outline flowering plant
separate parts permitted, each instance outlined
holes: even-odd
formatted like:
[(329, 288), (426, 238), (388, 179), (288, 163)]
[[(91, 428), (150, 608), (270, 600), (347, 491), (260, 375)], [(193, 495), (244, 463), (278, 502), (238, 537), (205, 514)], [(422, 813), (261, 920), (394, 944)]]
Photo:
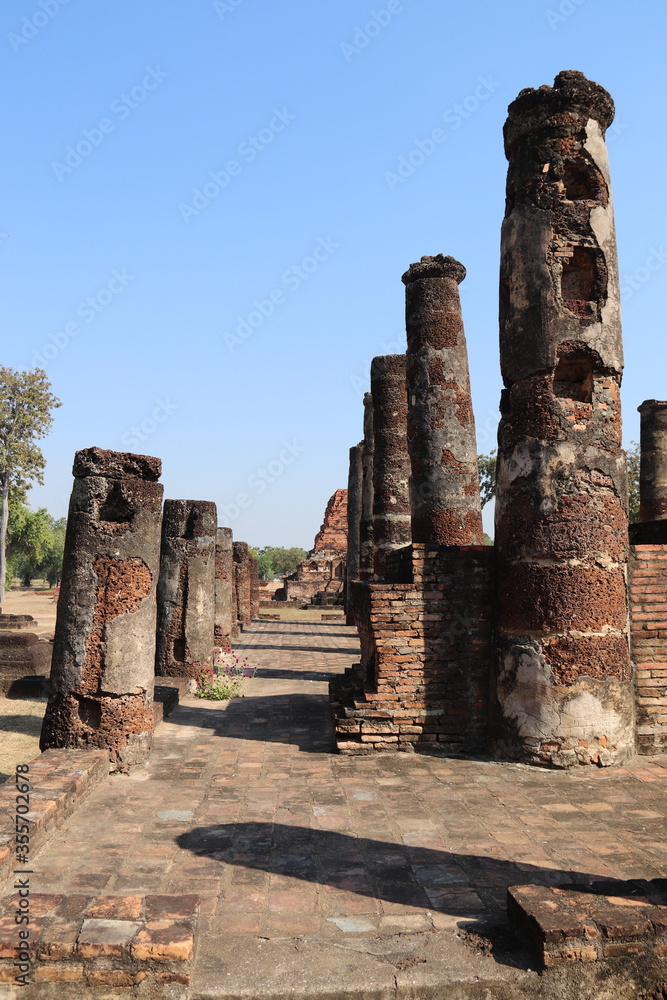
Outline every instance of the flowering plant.
[(242, 696), (242, 689), (246, 679), (253, 676), (255, 671), (245, 656), (242, 660), (232, 649), (215, 649), (213, 664), (199, 664), (199, 672), (197, 678), (198, 689), (196, 693), (196, 697), (212, 700), (227, 700), (234, 697)]

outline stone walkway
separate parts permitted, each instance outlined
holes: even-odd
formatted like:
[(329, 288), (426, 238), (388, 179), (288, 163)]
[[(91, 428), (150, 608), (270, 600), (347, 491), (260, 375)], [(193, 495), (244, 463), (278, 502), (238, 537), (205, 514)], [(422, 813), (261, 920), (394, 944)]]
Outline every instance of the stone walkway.
[(94, 793), (34, 860), (33, 892), (199, 893), (203, 900), (199, 953), (192, 997), (316, 996), (318, 977), (339, 977), (362, 997), (373, 982), (418, 983), (445, 973), (434, 956), (446, 961), (447, 976), (507, 980), (528, 975), (529, 957), (502, 943), (507, 886), (532, 883), (587, 882), (608, 877), (649, 879), (667, 875), (667, 759), (641, 759), (624, 769), (560, 773), (496, 762), (404, 754), (348, 757), (333, 754), (326, 681), (358, 658), (357, 633), (341, 624), (255, 623), (236, 646), (259, 670), (246, 687), (246, 696), (224, 707), (190, 698), (159, 728), (150, 765), (130, 776), (114, 776)]

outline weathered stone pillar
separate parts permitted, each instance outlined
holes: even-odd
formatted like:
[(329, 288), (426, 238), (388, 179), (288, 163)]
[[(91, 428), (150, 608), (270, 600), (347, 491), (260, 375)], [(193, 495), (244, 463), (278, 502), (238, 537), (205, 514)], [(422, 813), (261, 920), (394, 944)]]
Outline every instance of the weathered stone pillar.
[(51, 693), (44, 718), (40, 748), (108, 748), (113, 769), (127, 771), (130, 766), (145, 762), (150, 751), (153, 727), (152, 703), (154, 679), (156, 593), (160, 556), (160, 529), (163, 486), (158, 483), (162, 465), (158, 458), (88, 448), (75, 454), (73, 472), (75, 479), (70, 502), (51, 671)]
[(237, 605), (237, 619), (239, 627), (250, 625), (252, 619), (251, 612), (251, 577), (250, 556), (247, 542), (233, 542), (233, 552)]
[(221, 648), (231, 648), (233, 633), (233, 627), (236, 617), (236, 610), (234, 600), (233, 578), (234, 572), (232, 534), (232, 528), (218, 527), (216, 534), (215, 563), (215, 646)]
[(646, 400), (638, 408), (641, 417), (640, 432), (640, 521), (667, 520), (667, 401)]
[(373, 486), (373, 464), (374, 446), (372, 394), (369, 392), (364, 394), (364, 420), (363, 425), (364, 433), (362, 463), (361, 516), (359, 531), (359, 580), (365, 580), (374, 579), (373, 504), (374, 493)]
[(627, 581), (628, 536), (626, 463), (621, 446), (620, 380), (623, 368), (616, 245), (604, 132), (613, 119), (613, 103), (606, 90), (574, 71), (557, 75), (554, 86), (523, 90), (510, 107), (504, 133), (508, 167), (506, 210), (501, 239), (500, 312), (501, 367), (504, 381), (499, 432), (496, 526), (499, 654), (495, 692), (497, 699), (494, 733), (496, 750), (515, 759), (554, 766), (618, 763), (633, 750), (633, 698), (630, 682)]
[(411, 522), (409, 492), (410, 463), (407, 448), (407, 418), (406, 363), (405, 354), (380, 356), (373, 359), (371, 367), (371, 385), (374, 445), (373, 474), (374, 497), (373, 510), (374, 552), (374, 570), (377, 580), (384, 577), (386, 556), (390, 552), (411, 543)]
[(474, 419), (471, 399), (467, 351), (458, 287), (467, 272), (454, 258), (441, 255), (423, 258), (405, 273), (407, 346), (406, 361), (408, 409), (407, 420), (407, 441), (411, 464), (410, 495), (412, 518), (412, 541), (445, 545), (483, 545), (483, 535)]
[(349, 618), (350, 614), (350, 603), (351, 583), (359, 579), (360, 567), (360, 531), (362, 512), (363, 452), (364, 448), (363, 441), (356, 446), (351, 447), (349, 451), (349, 467), (347, 497), (347, 541), (346, 564), (345, 593), (345, 610), (348, 617), (348, 624), (354, 624), (354, 620)]
[(256, 558), (249, 554), (250, 598), (250, 615), (251, 621), (258, 620), (259, 616), (260, 594), (258, 562)]
[(156, 674), (162, 676), (197, 677), (199, 664), (211, 664), (213, 655), (215, 624), (215, 555), (217, 524), (216, 503), (205, 501), (181, 500), (166, 500), (164, 506), (158, 602), (156, 657)]

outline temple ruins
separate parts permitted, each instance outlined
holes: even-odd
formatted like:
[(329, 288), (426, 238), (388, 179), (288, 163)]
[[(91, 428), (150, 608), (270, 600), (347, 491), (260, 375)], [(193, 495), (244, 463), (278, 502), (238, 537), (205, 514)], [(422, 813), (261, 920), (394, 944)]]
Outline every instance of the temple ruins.
[(327, 502), (323, 523), (315, 538), (313, 548), (294, 573), (285, 578), (283, 588), (276, 592), (276, 600), (323, 605), (336, 605), (342, 603), (343, 596), (348, 535), (347, 526), (347, 489), (338, 489)]

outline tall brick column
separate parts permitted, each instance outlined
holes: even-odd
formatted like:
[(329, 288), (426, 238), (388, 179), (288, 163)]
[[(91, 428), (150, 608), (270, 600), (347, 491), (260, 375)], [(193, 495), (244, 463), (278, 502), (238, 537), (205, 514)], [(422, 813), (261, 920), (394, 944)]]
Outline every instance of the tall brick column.
[(225, 648), (231, 647), (236, 612), (233, 583), (234, 570), (233, 555), (232, 529), (227, 527), (218, 527), (216, 534), (215, 561), (215, 623), (214, 634), (216, 647)]
[(362, 463), (361, 513), (359, 532), (359, 580), (365, 580), (373, 579), (374, 573), (373, 511), (373, 465), (374, 447), (372, 394), (368, 391), (364, 396), (364, 418), (363, 427), (364, 433)]
[(646, 400), (638, 408), (640, 415), (640, 521), (667, 521), (667, 401)]
[(374, 572), (377, 579), (384, 578), (387, 553), (410, 544), (411, 538), (411, 522), (409, 492), (410, 465), (407, 447), (406, 355), (387, 355), (374, 358), (371, 367), (371, 389), (373, 412), (373, 431), (374, 441), (373, 474), (374, 499), (373, 504)]
[(578, 763), (612, 764), (623, 760), (633, 747), (633, 705), (628, 644), (628, 602), (626, 572), (628, 555), (627, 476), (621, 442), (620, 381), (623, 368), (616, 245), (604, 132), (613, 119), (613, 104), (608, 92), (576, 71), (558, 74), (554, 86), (523, 90), (510, 107), (504, 133), (508, 160), (507, 199), (501, 239), (500, 326), (501, 365), (504, 384), (499, 432), (496, 520), (499, 656), (496, 681), (495, 747), (499, 753), (529, 762), (564, 767)]
[(259, 619), (260, 592), (259, 579), (259, 571), (257, 559), (249, 554), (250, 596), (250, 615), (251, 621)]
[(156, 674), (162, 676), (195, 677), (198, 671), (197, 664), (212, 662), (214, 644), (215, 618), (215, 555), (217, 524), (216, 503), (205, 501), (181, 500), (166, 500), (164, 506), (159, 587), (156, 656)]
[(162, 465), (158, 458), (88, 448), (75, 454), (73, 472), (75, 479), (70, 503), (51, 672), (51, 693), (44, 718), (40, 748), (108, 748), (113, 769), (125, 770), (146, 760), (150, 751), (153, 727), (152, 702), (154, 679), (156, 592), (160, 558), (160, 529), (163, 486), (158, 483)]
[(235, 581), (237, 604), (237, 621), (239, 626), (249, 626), (252, 620), (251, 609), (251, 575), (250, 556), (247, 542), (233, 542), (233, 554), (235, 574)]
[(348, 616), (348, 624), (355, 624), (350, 614), (350, 597), (351, 583), (359, 579), (360, 567), (360, 532), (362, 512), (363, 454), (364, 445), (361, 441), (357, 446), (351, 447), (349, 451), (349, 468), (347, 498), (347, 541), (345, 595), (345, 609)]
[(425, 256), (411, 266), (402, 279), (406, 286), (407, 374), (407, 444), (411, 463), (410, 492), (413, 542), (447, 545), (483, 545), (483, 535), (474, 419), (471, 399), (467, 351), (458, 287), (467, 272), (453, 257), (440, 255), (433, 257)]

